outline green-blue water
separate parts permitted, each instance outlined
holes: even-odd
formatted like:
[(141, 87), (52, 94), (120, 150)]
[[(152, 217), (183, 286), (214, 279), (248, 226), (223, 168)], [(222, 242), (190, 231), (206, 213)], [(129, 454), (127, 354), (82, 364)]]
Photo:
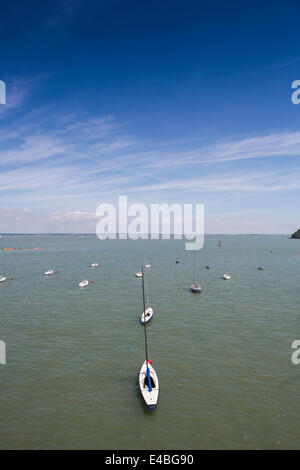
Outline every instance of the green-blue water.
[[(1, 252), (0, 269), (8, 278), (0, 287), (0, 339), (6, 342), (6, 365), (0, 365), (1, 392), (0, 397), (1, 424), (0, 433), (0, 449), (298, 449), (300, 440), (299, 415), (300, 367), (291, 362), (291, 343), (300, 337), (300, 274), (300, 241), (290, 240), (285, 236), (206, 236), (204, 249), (197, 254), (198, 280), (204, 290), (200, 295), (191, 293), (189, 288), (193, 278), (192, 252), (184, 252), (184, 240), (119, 240), (99, 241), (96, 237), (64, 236), (3, 236), (0, 240), (0, 247), (42, 247), (42, 250)], [(144, 358), (144, 333), (139, 321), (142, 305), (141, 280), (134, 276), (141, 268), (145, 256), (152, 266), (149, 279), (151, 305), (156, 315), (148, 328), (148, 350), (160, 381), (160, 395), (157, 409), (152, 413), (146, 409), (137, 386), (137, 375)], [(79, 289), (76, 284), (86, 278), (95, 282), (84, 289)], [(61, 271), (48, 277), (42, 273), (50, 268)], [(221, 276), (228, 271), (232, 277), (230, 281), (224, 281)], [(265, 269), (258, 272), (259, 256)], [(92, 262), (100, 262), (100, 268), (89, 267)], [(214, 269), (206, 270), (205, 264), (211, 264)], [(217, 247), (219, 237), (224, 245)]]

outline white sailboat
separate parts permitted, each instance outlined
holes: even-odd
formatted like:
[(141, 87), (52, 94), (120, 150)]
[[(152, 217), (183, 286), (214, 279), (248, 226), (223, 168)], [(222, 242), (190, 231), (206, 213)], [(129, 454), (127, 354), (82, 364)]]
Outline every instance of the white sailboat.
[[(144, 322), (145, 353), (146, 359), (143, 363), (140, 369), (139, 374), (139, 385), (141, 393), (146, 404), (149, 410), (154, 411), (157, 405), (159, 394), (159, 384), (158, 377), (151, 362), (148, 358), (147, 333), (147, 322)], [(145, 289), (144, 280), (144, 275), (142, 278), (143, 302), (143, 309), (146, 313)]]
[(99, 263), (93, 263), (92, 262), (91, 267), (98, 267), (99, 265)]
[(88, 280), (84, 280), (78, 284), (78, 287), (82, 288), (87, 286), (89, 284)]
[(231, 277), (228, 273), (224, 273), (222, 277), (222, 278), (226, 280), (230, 280), (231, 278)]
[(47, 270), (45, 273), (44, 271), (44, 275), (50, 275), (54, 273), (55, 272), (51, 269)]
[(0, 276), (0, 282), (4, 282), (7, 278), (5, 276), (1, 275)]
[(201, 289), (200, 285), (196, 282), (196, 263), (195, 250), (193, 253), (193, 268), (194, 280), (192, 284), (191, 283), (191, 288), (190, 288), (192, 292), (197, 293), (201, 293)]
[(137, 274), (136, 272), (136, 277), (139, 278), (143, 277), (143, 273), (142, 272), (138, 272)]
[(147, 361), (145, 360), (141, 367), (139, 374), (139, 385), (141, 393), (146, 404), (149, 410), (153, 411), (156, 408), (159, 396), (159, 384), (158, 377), (155, 371), (151, 361)]
[(141, 322), (142, 324), (147, 323), (151, 320), (154, 314), (153, 310), (150, 306), (149, 308), (146, 308), (145, 313), (144, 311), (141, 315)]
[(143, 287), (145, 294), (146, 298), (145, 299), (145, 307), (144, 311), (141, 315), (140, 320), (142, 324), (148, 323), (153, 317), (154, 313), (152, 308), (149, 305), (149, 287), (146, 277), (145, 279), (145, 274), (144, 272), (143, 279)]

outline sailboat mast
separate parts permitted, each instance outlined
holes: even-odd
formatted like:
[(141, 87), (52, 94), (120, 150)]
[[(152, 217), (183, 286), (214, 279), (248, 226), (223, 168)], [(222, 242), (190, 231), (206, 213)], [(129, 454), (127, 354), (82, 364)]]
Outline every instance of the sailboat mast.
[(144, 321), (144, 329), (145, 343), (146, 361), (148, 367), (148, 356), (147, 343), (146, 326), (145, 309), (146, 311), (145, 295), (144, 278), (145, 273), (143, 267), (142, 268), (142, 283), (143, 299), (143, 303)]

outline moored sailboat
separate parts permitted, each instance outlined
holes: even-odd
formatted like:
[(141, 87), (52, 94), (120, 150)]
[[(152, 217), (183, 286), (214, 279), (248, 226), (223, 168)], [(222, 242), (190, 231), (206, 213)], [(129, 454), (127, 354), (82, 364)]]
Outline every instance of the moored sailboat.
[(201, 293), (201, 289), (200, 285), (196, 282), (196, 263), (195, 252), (193, 252), (193, 273), (194, 279), (192, 285), (191, 283), (191, 288), (190, 288), (192, 292), (197, 293)]
[[(141, 367), (139, 373), (139, 385), (141, 393), (146, 404), (149, 410), (154, 411), (157, 405), (159, 394), (159, 384), (158, 377), (153, 366), (152, 367), (152, 362), (148, 358), (147, 335), (147, 322), (144, 322), (145, 353), (146, 358)], [(146, 312), (145, 292), (144, 279), (142, 275), (143, 304), (143, 311)]]

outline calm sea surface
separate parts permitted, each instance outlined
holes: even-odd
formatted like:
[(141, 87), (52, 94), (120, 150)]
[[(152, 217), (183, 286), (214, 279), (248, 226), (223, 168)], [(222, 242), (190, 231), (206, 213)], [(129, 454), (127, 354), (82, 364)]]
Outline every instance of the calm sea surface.
[[(298, 423), (300, 412), (300, 367), (291, 362), (291, 343), (300, 337), (300, 241), (281, 236), (206, 236), (204, 248), (197, 255), (197, 278), (204, 291), (199, 295), (189, 292), (193, 276), (193, 253), (184, 251), (184, 240), (116, 240), (100, 241), (94, 236), (3, 236), (0, 240), (0, 247), (42, 247), (42, 250), (0, 251), (0, 269), (9, 279), (0, 285), (0, 339), (6, 342), (6, 365), (0, 365), (1, 392), (0, 397), (0, 449), (295, 449), (300, 448), (300, 428)], [(160, 395), (157, 409), (153, 412), (147, 411), (138, 388), (137, 378), (140, 367), (145, 358), (143, 328), (138, 320), (142, 311), (141, 279), (134, 277), (145, 257), (152, 266), (149, 275), (150, 302), (155, 315), (148, 329), (148, 351), (160, 381)], [(84, 278), (95, 282), (83, 290), (76, 286)], [(60, 271), (48, 277), (42, 273), (50, 268)], [(220, 276), (227, 271), (233, 277), (227, 282)], [(265, 269), (258, 272), (259, 256)], [(91, 268), (92, 262), (100, 262), (100, 268)], [(223, 247), (216, 247), (219, 237), (223, 243)], [(205, 264), (211, 264), (214, 269), (206, 270)]]

